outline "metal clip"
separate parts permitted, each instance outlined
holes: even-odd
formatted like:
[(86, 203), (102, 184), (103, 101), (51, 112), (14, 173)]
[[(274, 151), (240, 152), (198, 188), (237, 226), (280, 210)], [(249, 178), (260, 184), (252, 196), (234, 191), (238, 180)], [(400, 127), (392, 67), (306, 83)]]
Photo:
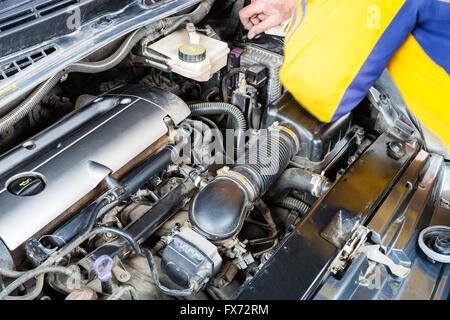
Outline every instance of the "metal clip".
[(368, 234), (371, 233), (369, 229), (363, 226), (359, 226), (356, 230), (332, 262), (330, 266), (330, 271), (333, 275), (343, 271), (349, 263), (355, 259), (359, 255), (359, 250), (363, 245), (367, 239)]
[(370, 232), (370, 230), (364, 226), (360, 226), (352, 235), (352, 236), (346, 243), (342, 249), (330, 265), (330, 271), (333, 275), (343, 271), (351, 262), (355, 260), (357, 256), (361, 253), (365, 254), (370, 261), (382, 264), (389, 268), (390, 272), (395, 276), (402, 278), (405, 278), (409, 273), (410, 269), (401, 265), (395, 263), (388, 257), (380, 251), (380, 245), (371, 245), (365, 246), (365, 243)]

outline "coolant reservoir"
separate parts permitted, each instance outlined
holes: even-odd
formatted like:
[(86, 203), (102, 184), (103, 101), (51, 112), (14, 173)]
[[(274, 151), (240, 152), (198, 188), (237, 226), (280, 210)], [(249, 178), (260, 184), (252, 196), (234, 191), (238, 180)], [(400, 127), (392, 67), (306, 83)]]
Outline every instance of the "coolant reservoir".
[(172, 71), (185, 77), (199, 81), (208, 81), (212, 76), (216, 72), (222, 68), (227, 64), (227, 57), (229, 50), (227, 43), (208, 37), (193, 30), (188, 31), (184, 29), (174, 32), (149, 46), (149, 48), (170, 58), (167, 63), (172, 69)]

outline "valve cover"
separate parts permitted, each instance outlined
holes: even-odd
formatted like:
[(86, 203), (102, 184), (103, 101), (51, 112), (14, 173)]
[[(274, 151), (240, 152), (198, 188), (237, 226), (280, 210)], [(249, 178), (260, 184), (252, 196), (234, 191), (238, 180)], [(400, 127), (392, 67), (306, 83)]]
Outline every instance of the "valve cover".
[(158, 89), (135, 85), (120, 87), (99, 97), (86, 106), (73, 112), (33, 138), (0, 157), (0, 183), (3, 187), (0, 191), (0, 237), (10, 250), (15, 249), (59, 216), (91, 191), (109, 174), (117, 171), (169, 131), (163, 119), (169, 115), (176, 125), (184, 120), (190, 113), (188, 106), (178, 97), (168, 92)]

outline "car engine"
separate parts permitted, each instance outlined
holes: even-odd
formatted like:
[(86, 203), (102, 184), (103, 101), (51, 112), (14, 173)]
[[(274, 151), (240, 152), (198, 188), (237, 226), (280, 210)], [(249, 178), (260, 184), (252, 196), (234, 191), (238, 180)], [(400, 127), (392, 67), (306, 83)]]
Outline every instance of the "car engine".
[[(0, 273), (3, 277), (1, 299), (178, 299), (229, 299), (257, 297), (269, 289), (258, 282), (275, 264), (279, 273), (290, 271), (280, 256), (288, 249), (291, 236), (306, 237), (312, 229), (319, 242), (303, 240), (296, 252), (303, 253), (302, 263), (307, 266), (308, 252), (324, 251), (328, 259), (314, 261), (319, 269), (304, 279), (315, 279), (327, 269), (332, 278), (346, 270), (347, 262), (331, 263), (332, 259), (369, 219), (369, 210), (378, 206), (387, 189), (419, 152), (421, 139), (412, 120), (400, 114), (389, 100), (389, 91), (383, 86), (373, 87), (367, 98), (352, 112), (332, 123), (322, 123), (309, 114), (282, 86), (278, 74), (283, 63), (283, 42), (281, 37), (266, 33), (250, 41), (236, 22), (236, 9), (208, 0), (200, 3), (193, 11), (161, 20), (134, 31), (57, 73), (34, 90), (18, 106), (27, 116), (16, 120), (11, 113), (8, 125), (1, 117), (0, 180), (4, 187), (0, 192)], [(383, 180), (361, 201), (352, 199), (365, 184), (359, 170), (370, 164), (374, 179)], [(286, 297), (309, 297), (320, 288), (320, 284), (304, 281), (305, 290)], [(390, 168), (381, 179), (371, 157)], [(371, 237), (366, 233), (359, 238), (377, 244), (374, 230)], [(217, 17), (225, 13), (233, 18), (219, 23)], [(407, 267), (399, 257), (394, 263)], [(16, 287), (13, 279), (24, 279)]]

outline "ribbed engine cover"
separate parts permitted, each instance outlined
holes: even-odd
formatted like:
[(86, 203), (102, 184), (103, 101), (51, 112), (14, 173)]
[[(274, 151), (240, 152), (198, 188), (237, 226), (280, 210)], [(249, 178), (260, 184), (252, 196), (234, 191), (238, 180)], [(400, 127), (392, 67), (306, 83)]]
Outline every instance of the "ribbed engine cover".
[[(17, 147), (0, 158), (0, 184), (4, 186), (0, 191), (0, 237), (10, 250), (15, 249), (51, 222), (96, 187), (108, 173), (98, 168), (108, 168), (112, 173), (117, 171), (156, 141), (167, 133), (168, 129), (163, 119), (169, 115), (177, 125), (191, 113), (188, 107), (180, 98), (166, 91), (140, 86), (123, 86), (99, 97), (87, 106), (73, 112), (48, 129), (37, 135), (21, 146)], [(27, 191), (21, 195), (12, 194), (17, 188), (28, 187), (27, 183), (34, 183), (36, 179), (44, 182), (45, 186), (43, 190), (38, 187), (29, 187)], [(32, 195), (23, 196), (28, 193)]]

